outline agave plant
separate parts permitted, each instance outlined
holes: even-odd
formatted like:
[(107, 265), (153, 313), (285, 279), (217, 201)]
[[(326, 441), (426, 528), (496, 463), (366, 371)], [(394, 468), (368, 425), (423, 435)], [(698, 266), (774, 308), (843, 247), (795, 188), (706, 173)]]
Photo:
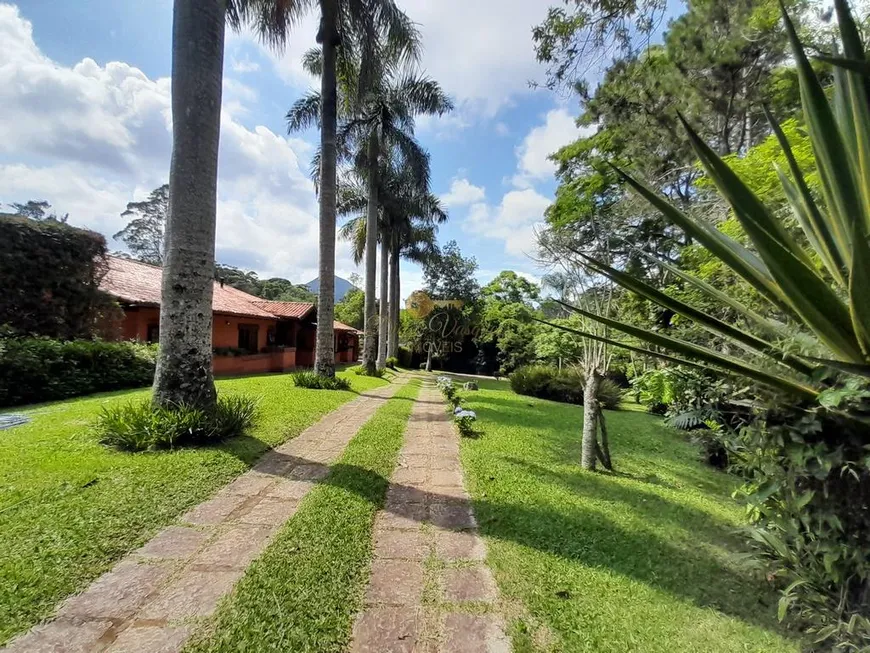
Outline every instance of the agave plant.
[[(770, 124), (784, 151), (791, 173), (777, 169), (785, 195), (811, 249), (803, 247), (763, 203), (681, 117), (698, 158), (739, 221), (754, 249), (749, 249), (700, 218), (688, 216), (650, 188), (616, 167), (617, 174), (638, 194), (740, 276), (793, 323), (813, 336), (818, 345), (816, 350), (793, 354), (780, 345), (786, 333), (783, 325), (765, 319), (717, 288), (664, 262), (658, 263), (743, 318), (749, 329), (716, 318), (586, 254), (575, 251), (585, 265), (640, 296), (669, 309), (771, 362), (770, 367), (760, 367), (755, 360), (727, 355), (710, 348), (630, 325), (574, 307), (568, 308), (657, 347), (655, 351), (608, 339), (609, 343), (686, 365), (707, 365), (745, 377), (803, 399), (816, 399), (823, 390), (818, 369), (825, 366), (848, 374), (870, 377), (870, 122), (870, 69), (856, 25), (844, 0), (836, 0), (844, 55), (824, 57), (835, 68), (835, 93), (831, 103), (818, 80), (787, 13), (783, 11), (786, 31), (791, 43), (798, 73), (805, 120), (821, 180), (823, 203), (814, 200), (785, 136), (769, 113)], [(600, 336), (582, 332), (584, 336), (600, 340)], [(677, 355), (662, 355), (660, 348)]]

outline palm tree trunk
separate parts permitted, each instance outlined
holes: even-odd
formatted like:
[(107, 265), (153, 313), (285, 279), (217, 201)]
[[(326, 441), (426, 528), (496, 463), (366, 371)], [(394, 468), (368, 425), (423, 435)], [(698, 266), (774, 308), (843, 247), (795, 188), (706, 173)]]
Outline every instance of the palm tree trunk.
[(207, 409), (214, 408), (216, 397), (212, 368), (212, 303), (214, 282), (217, 167), (219, 144), (225, 28), (225, 2), (200, 3), (195, 0), (175, 0), (173, 18), (172, 104), (173, 146), (170, 173), (170, 208), (165, 233), (165, 264), (163, 268), (160, 319), (160, 344), (153, 387), (153, 403), (166, 407), (184, 403)]
[(367, 374), (372, 375), (376, 372), (377, 359), (378, 319), (375, 299), (377, 266), (378, 202), (378, 162), (380, 149), (378, 131), (374, 128), (370, 137), (368, 147), (368, 170), (369, 174), (368, 201), (366, 223), (365, 261), (366, 266), (365, 273), (364, 339), (363, 364)]
[(399, 333), (400, 272), (399, 248), (397, 242), (393, 242), (390, 260), (390, 276), (389, 283), (390, 287), (389, 324), (388, 356), (398, 358), (399, 338)]
[(601, 377), (596, 369), (586, 370), (586, 380), (584, 389), (583, 430), (581, 453), (581, 468), (589, 470), (595, 470), (596, 464), (597, 430), (598, 423), (597, 419), (598, 413), (598, 389), (601, 381)]
[(387, 338), (389, 320), (388, 275), (389, 236), (386, 232), (381, 235), (380, 298), (380, 316), (377, 358), (377, 368), (384, 368), (386, 364)]
[(322, 46), (321, 105), (321, 160), (319, 185), (320, 195), (319, 220), (319, 282), (315, 364), (315, 372), (322, 376), (331, 377), (335, 374), (334, 305), (335, 242), (336, 238), (336, 141), (337, 121), (336, 50), (339, 43), (337, 28), (337, 0), (320, 0), (322, 16), (318, 40)]

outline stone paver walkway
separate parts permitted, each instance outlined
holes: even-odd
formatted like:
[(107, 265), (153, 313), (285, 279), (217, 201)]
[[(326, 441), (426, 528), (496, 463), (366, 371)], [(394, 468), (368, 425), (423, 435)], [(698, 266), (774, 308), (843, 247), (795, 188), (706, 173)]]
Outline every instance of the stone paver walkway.
[(459, 439), (440, 394), (431, 384), (426, 384), (414, 405), (397, 467), (393, 474), (384, 509), (377, 514), (374, 533), (374, 558), (363, 610), (356, 620), (351, 651), (357, 653), (509, 653), (510, 647), (499, 610), (497, 586), (485, 562), (485, 544), (476, 531), (477, 526), (469, 497), (464, 487), (459, 454)]
[(230, 592), (249, 564), (263, 551), (283, 524), (296, 512), (299, 503), (319, 479), (324, 479), (351, 439), (375, 411), (408, 380), (402, 376), (389, 385), (365, 393), (328, 414), (297, 437), (264, 455), (251, 470), (240, 476), (208, 500), (184, 514), (176, 525), (169, 526), (94, 582), (87, 590), (66, 600), (52, 620), (13, 640), (3, 653), (79, 653), (103, 651), (114, 653), (172, 653), (181, 650), (198, 620), (209, 616), (223, 596)]

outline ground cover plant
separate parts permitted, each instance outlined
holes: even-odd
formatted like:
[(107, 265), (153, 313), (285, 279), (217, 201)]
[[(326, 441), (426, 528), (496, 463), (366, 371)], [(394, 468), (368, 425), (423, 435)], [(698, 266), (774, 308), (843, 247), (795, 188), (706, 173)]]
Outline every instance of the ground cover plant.
[[(217, 446), (133, 454), (114, 450), (100, 444), (90, 425), (104, 407), (147, 398), (147, 390), (114, 393), (35, 406), (23, 410), (32, 423), (1, 432), (0, 439), (0, 644), (49, 615), (60, 600), (86, 586), (126, 553), (142, 544), (169, 522), (245, 470), (268, 448), (297, 435), (327, 412), (358, 396), (352, 392), (321, 392), (293, 387), (286, 375), (269, 375), (217, 381), (219, 393), (237, 393), (260, 399), (259, 425), (248, 436), (235, 438)], [(354, 392), (384, 385), (382, 380), (349, 376)]]
[(188, 445), (214, 443), (244, 434), (254, 426), (258, 413), (258, 402), (252, 398), (242, 395), (219, 396), (215, 407), (209, 410), (183, 405), (166, 408), (152, 405), (149, 399), (145, 399), (103, 409), (94, 423), (102, 444), (130, 451), (156, 450)]
[(292, 374), (293, 383), (297, 387), (311, 389), (340, 390), (350, 390), (350, 384), (346, 377), (334, 376), (322, 376), (312, 371), (300, 371)]
[(362, 427), (328, 477), (305, 497), (298, 511), (262, 556), (250, 567), (232, 595), (220, 606), (212, 624), (186, 649), (186, 653), (210, 653), (246, 650), (267, 650), (321, 653), (345, 651), (350, 637), (353, 618), (360, 606), (368, 575), (374, 515), (382, 504), (412, 406), (419, 389), (419, 382), (413, 381), (401, 389)]
[(462, 461), (482, 533), (488, 538), (489, 559), (506, 603), (516, 607), (516, 618), (510, 625), (515, 651), (571, 651), (669, 653), (674, 651), (796, 653), (801, 647), (779, 629), (776, 593), (741, 555), (740, 540), (734, 533), (744, 519), (741, 507), (730, 497), (738, 481), (699, 462), (696, 449), (679, 432), (664, 427), (660, 418), (637, 412), (608, 412), (607, 417), (618, 474), (584, 472), (579, 466), (582, 408), (518, 395), (510, 391), (507, 382), (481, 381), (481, 390), (466, 397), (466, 405), (476, 412), (480, 438), (462, 440)]

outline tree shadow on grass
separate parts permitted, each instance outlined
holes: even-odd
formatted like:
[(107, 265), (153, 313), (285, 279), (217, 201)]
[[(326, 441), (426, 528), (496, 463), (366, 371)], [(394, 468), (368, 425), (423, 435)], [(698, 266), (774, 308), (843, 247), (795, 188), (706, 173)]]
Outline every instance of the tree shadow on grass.
[(732, 530), (720, 520), (704, 511), (672, 501), (639, 485), (628, 486), (611, 481), (615, 479), (623, 479), (641, 484), (675, 490), (675, 486), (657, 479), (651, 480), (618, 472), (606, 472), (590, 473), (577, 468), (559, 471), (534, 463), (510, 457), (503, 459), (509, 464), (518, 468), (539, 482), (554, 486), (561, 486), (579, 497), (614, 503), (618, 502), (630, 508), (639, 517), (652, 523), (666, 523), (697, 535), (704, 534), (717, 541), (734, 539)]
[[(660, 474), (648, 474), (637, 479), (671, 485), (660, 476), (670, 476), (680, 483), (701, 489), (706, 492), (724, 495), (722, 473), (699, 462), (695, 465), (686, 465), (685, 451), (698, 450), (678, 433), (650, 420), (649, 414), (606, 410), (605, 414), (610, 432), (610, 444), (617, 465), (621, 452), (630, 452), (633, 461), (661, 470)], [(512, 428), (533, 426), (536, 437), (546, 443), (547, 455), (559, 461), (573, 463), (579, 461), (583, 414), (581, 406), (535, 399), (519, 405), (516, 400), (487, 396), (472, 399), (481, 423)], [(648, 437), (652, 429), (658, 437)], [(566, 437), (566, 433), (574, 433), (576, 437)]]
[[(607, 569), (702, 607), (714, 609), (772, 631), (779, 631), (773, 612), (774, 598), (751, 580), (699, 547), (680, 547), (648, 530), (628, 529), (600, 511), (572, 504), (559, 509), (547, 505), (521, 504), (484, 498), (472, 502), (418, 487), (393, 483), (368, 469), (342, 463), (329, 466), (271, 451), (254, 466), (258, 471), (293, 478), (293, 468), (303, 464), (308, 472), (319, 465), (325, 474), (319, 483), (340, 488), (372, 501), (372, 488), (381, 488), (375, 506), (410, 519), (420, 519), (420, 506), (426, 507), (424, 520), (438, 527), (462, 530), (470, 527), (464, 520), (472, 505), (482, 533), (488, 537), (511, 542), (593, 568)], [(703, 530), (716, 530), (703, 516), (687, 509), (673, 518), (684, 518), (701, 525)], [(617, 499), (629, 503), (642, 502), (642, 498), (631, 497), (632, 489), (615, 490)], [(442, 524), (437, 516), (447, 514), (448, 522)], [(667, 500), (656, 497), (659, 506), (667, 506)], [(458, 522), (449, 522), (450, 515), (460, 518)], [(600, 486), (595, 491), (603, 494), (606, 490)], [(541, 591), (558, 591), (555, 586)], [(557, 478), (551, 482), (564, 482)]]

